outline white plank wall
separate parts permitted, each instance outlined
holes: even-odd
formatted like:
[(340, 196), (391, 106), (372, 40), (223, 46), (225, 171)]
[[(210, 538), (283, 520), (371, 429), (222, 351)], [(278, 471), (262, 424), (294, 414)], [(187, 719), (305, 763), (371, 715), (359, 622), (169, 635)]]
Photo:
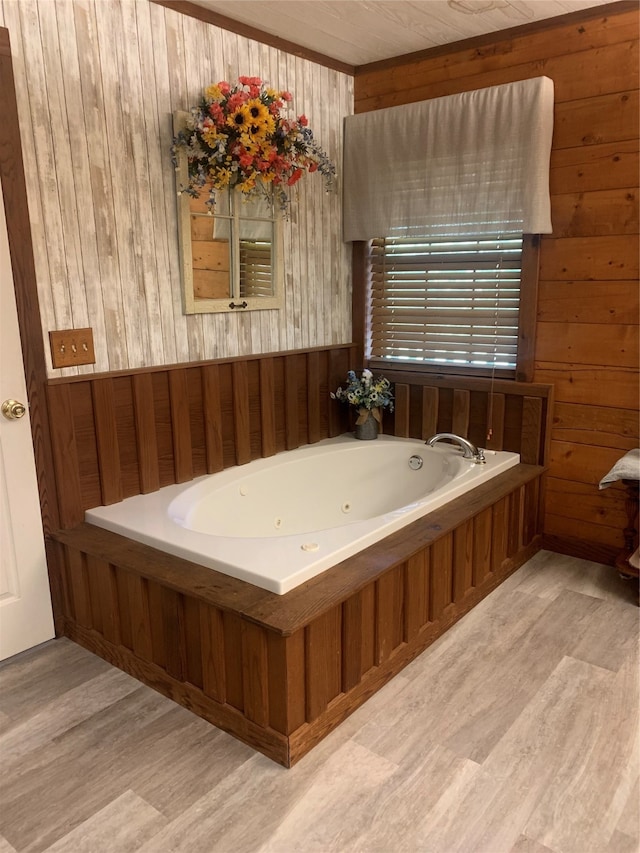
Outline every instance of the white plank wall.
[[(352, 78), (143, 0), (0, 0), (0, 24), (10, 32), (45, 348), (49, 359), (48, 330), (93, 327), (97, 364), (75, 369), (49, 370), (51, 377), (133, 368), (348, 342), (351, 335), (350, 300), (350, 254), (341, 240), (340, 172), (343, 118), (354, 110)], [(172, 113), (195, 104), (206, 84), (243, 75), (263, 77), (273, 87), (291, 90), (295, 114), (305, 113), (317, 139), (338, 167), (337, 192), (327, 195), (320, 175), (307, 175), (294, 190), (291, 218), (285, 225), (285, 308), (244, 314), (183, 315), (180, 290), (174, 173), (170, 155)]]

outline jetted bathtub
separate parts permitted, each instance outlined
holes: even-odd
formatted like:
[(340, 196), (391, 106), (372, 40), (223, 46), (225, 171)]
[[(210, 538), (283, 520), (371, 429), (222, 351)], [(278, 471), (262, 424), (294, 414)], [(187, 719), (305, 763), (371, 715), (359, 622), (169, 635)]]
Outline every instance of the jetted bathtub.
[(443, 443), (431, 448), (422, 441), (382, 435), (375, 441), (358, 441), (348, 434), (195, 479), (189, 483), (169, 486), (151, 494), (134, 496), (114, 505), (87, 510), (86, 521), (279, 594), (284, 593), (519, 463), (518, 453), (485, 451), (486, 465), (463, 459), (460, 448)]

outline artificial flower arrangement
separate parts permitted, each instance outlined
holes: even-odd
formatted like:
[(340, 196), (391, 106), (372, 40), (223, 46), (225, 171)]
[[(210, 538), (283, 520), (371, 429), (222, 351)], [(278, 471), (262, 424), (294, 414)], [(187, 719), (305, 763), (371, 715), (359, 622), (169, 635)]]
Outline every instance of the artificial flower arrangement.
[(359, 416), (355, 425), (362, 425), (371, 414), (379, 424), (381, 420), (381, 409), (388, 408), (391, 413), (394, 407), (394, 397), (389, 380), (382, 376), (374, 379), (372, 372), (364, 368), (360, 379), (353, 370), (348, 371), (347, 376), (348, 383), (345, 388), (339, 387), (335, 393), (330, 393), (331, 398), (350, 404), (356, 408)]
[(242, 76), (234, 86), (224, 80), (207, 87), (198, 106), (191, 109), (185, 128), (174, 137), (172, 151), (175, 160), (179, 148), (187, 153), (189, 182), (183, 191), (196, 198), (203, 187), (208, 187), (210, 195), (207, 203), (213, 208), (215, 200), (214, 191), (235, 187), (247, 196), (260, 191), (277, 201), (281, 209), (286, 212), (289, 200), (286, 188), (293, 186), (305, 172), (319, 172), (324, 178), (327, 189), (331, 188), (335, 174), (335, 167), (317, 143), (304, 115), (291, 119), (284, 114), (285, 105), (292, 101), (291, 93), (270, 88), (259, 78)]

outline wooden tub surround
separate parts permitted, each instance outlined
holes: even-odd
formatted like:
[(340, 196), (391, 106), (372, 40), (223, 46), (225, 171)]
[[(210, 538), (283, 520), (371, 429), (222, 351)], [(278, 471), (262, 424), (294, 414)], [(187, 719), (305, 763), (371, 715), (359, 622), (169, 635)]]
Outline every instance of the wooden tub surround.
[[(521, 452), (521, 464), (281, 596), (82, 522), (83, 509), (153, 487), (206, 472), (211, 458), (221, 467), (289, 447), (345, 431), (344, 410), (327, 402), (329, 391), (343, 381), (352, 353), (350, 346), (176, 368), (177, 378), (170, 378), (171, 369), (50, 382), (49, 392), (63, 428), (53, 443), (59, 483), (64, 470), (74, 488), (59, 490), (60, 513), (65, 528), (52, 533), (52, 583), (57, 630), (288, 768), (540, 548), (544, 459), (550, 407), (550, 387), (509, 382), (402, 375), (395, 376), (398, 407), (384, 431), (421, 438), (437, 432), (456, 432), (485, 447), (487, 412), (493, 411), (493, 448)], [(170, 413), (186, 402), (190, 417), (186, 426)], [(286, 400), (279, 412), (270, 411), (267, 401)], [(272, 439), (259, 441), (263, 418)], [(126, 401), (135, 403), (126, 417), (119, 417)], [(315, 383), (295, 381), (313, 375)]]
[(277, 761), (288, 768), (540, 548), (539, 525), (540, 466), (520, 465), (282, 596), (255, 587), (87, 524), (57, 533), (64, 634), (85, 647)]

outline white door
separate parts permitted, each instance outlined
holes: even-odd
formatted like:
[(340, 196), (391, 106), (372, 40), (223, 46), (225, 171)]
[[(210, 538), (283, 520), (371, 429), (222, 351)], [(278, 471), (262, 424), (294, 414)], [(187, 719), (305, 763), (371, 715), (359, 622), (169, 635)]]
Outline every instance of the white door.
[[(18, 406), (5, 405), (0, 416), (0, 661), (52, 638), (54, 631), (38, 493), (19, 332), (2, 191), (0, 186), (0, 404), (16, 401)], [(27, 407), (22, 417), (20, 403)]]

